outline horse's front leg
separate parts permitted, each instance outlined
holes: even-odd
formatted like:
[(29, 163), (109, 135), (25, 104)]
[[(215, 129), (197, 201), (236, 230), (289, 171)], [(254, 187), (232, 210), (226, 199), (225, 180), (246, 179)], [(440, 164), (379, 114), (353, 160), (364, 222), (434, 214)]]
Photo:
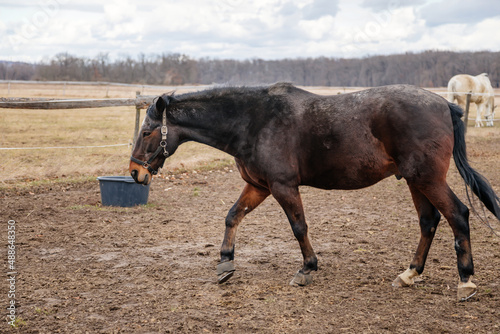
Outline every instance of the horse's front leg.
[(231, 278), (235, 270), (233, 261), (234, 259), (234, 251), (235, 239), (237, 227), (245, 215), (249, 213), (267, 198), (270, 194), (269, 190), (263, 188), (259, 188), (247, 183), (238, 200), (229, 211), (225, 221), (226, 225), (225, 234), (220, 253), (221, 257), (221, 261), (217, 266), (218, 283), (220, 284), (225, 282), (230, 278)]
[(286, 214), (292, 228), (294, 234), (299, 243), (304, 260), (302, 269), (299, 270), (289, 284), (294, 285), (304, 286), (312, 283), (311, 271), (317, 271), (317, 259), (308, 237), (308, 226), (306, 222), (301, 199), (300, 194), (297, 187), (286, 186), (281, 184), (274, 184), (271, 188), (271, 193), (282, 207)]
[[(484, 109), (484, 108), (483, 104), (476, 104), (477, 108), (476, 115), (475, 127), (483, 127), (482, 117)], [(467, 120), (465, 120), (465, 121), (467, 125)]]

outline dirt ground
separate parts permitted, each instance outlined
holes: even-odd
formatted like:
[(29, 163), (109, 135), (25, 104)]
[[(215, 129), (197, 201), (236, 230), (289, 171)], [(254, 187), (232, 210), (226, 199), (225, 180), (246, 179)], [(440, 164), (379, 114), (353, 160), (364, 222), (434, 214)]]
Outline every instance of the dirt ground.
[[(299, 247), (281, 209), (273, 198), (269, 198), (243, 221), (238, 231), (235, 263), (237, 271), (228, 283), (217, 286), (215, 270), (223, 235), (225, 214), (238, 197), (244, 183), (232, 166), (221, 170), (175, 175), (153, 180), (148, 205), (132, 208), (102, 207), (98, 182), (76, 183), (59, 183), (1, 191), (2, 243), (6, 244), (7, 220), (16, 220), (17, 269), (16, 296), (19, 329), (10, 329), (5, 322), (0, 327), (0, 332), (39, 333), (382, 333), (500, 333), (500, 238), (473, 215), (471, 219), (472, 244), (476, 270), (474, 280), (479, 289), (477, 295), (467, 302), (456, 302), (457, 272), (452, 233), (447, 223), (442, 221), (432, 247), (422, 279), (414, 287), (396, 289), (391, 286), (392, 280), (408, 266), (418, 242), (419, 228), (409, 192), (404, 181), (391, 177), (369, 188), (355, 191), (324, 191), (305, 187), (301, 189), (312, 242), (319, 259), (319, 271), (314, 274), (314, 283), (307, 287), (291, 287), (288, 283), (302, 263)], [(500, 140), (478, 137), (469, 144), (469, 155), (475, 167), (489, 179), (496, 192), (500, 193)], [(453, 165), (447, 179), (459, 197), (467, 201), (463, 183)], [(2, 304), (6, 305), (8, 285), (5, 281), (0, 286)], [(490, 214), (485, 215), (499, 232), (500, 225)], [(7, 259), (3, 250), (2, 263), (6, 269)]]

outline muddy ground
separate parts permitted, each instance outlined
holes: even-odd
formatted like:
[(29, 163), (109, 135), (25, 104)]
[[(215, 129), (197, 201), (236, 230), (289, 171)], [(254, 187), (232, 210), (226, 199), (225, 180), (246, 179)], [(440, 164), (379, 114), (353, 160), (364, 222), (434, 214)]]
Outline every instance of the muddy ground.
[[(370, 188), (356, 191), (324, 191), (306, 187), (301, 188), (313, 246), (318, 254), (319, 268), (310, 287), (289, 287), (288, 282), (301, 265), (301, 253), (284, 214), (274, 199), (269, 198), (243, 221), (237, 235), (235, 275), (227, 284), (217, 286), (215, 271), (224, 229), (224, 219), (227, 211), (238, 197), (244, 185), (237, 172), (227, 169), (177, 175), (165, 179), (154, 179), (148, 205), (134, 208), (101, 207), (98, 182), (60, 183), (1, 192), (2, 240), (6, 244), (7, 220), (16, 220), (17, 269), (16, 296), (19, 329), (9, 329), (5, 322), (1, 325), (0, 332), (41, 333), (404, 333), (500, 333), (500, 238), (474, 216), (471, 220), (473, 251), (476, 269), (474, 281), (479, 287), (477, 295), (467, 302), (456, 302), (457, 273), (452, 233), (447, 223), (442, 221), (432, 247), (424, 274), (413, 288), (391, 288), (392, 280), (407, 267), (417, 246), (419, 229), (410, 194), (404, 181), (391, 177)], [(491, 182), (496, 191), (500, 194), (499, 141), (481, 139), (469, 146), (469, 154), (475, 165)], [(453, 166), (448, 179), (455, 192), (465, 201), (463, 182)], [(7, 305), (8, 284), (4, 281), (0, 287), (2, 305)], [(488, 213), (487, 218), (499, 232), (500, 226)], [(7, 259), (4, 250), (1, 263), (6, 267)]]

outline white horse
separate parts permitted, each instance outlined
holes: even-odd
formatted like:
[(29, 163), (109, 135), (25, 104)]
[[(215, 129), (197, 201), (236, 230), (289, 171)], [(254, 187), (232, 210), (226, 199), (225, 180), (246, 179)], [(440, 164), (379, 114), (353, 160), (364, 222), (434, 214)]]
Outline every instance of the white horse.
[(477, 113), (475, 125), (477, 127), (483, 126), (482, 117), (483, 112), (486, 119), (486, 126), (493, 126), (494, 110), (494, 92), (490, 81), (486, 73), (479, 74), (481, 75), (473, 76), (464, 74), (456, 75), (449, 80), (448, 87), (448, 100), (453, 103), (456, 98), (458, 105), (465, 106), (467, 93), (472, 93), (471, 95), (470, 102), (476, 104), (477, 108)]

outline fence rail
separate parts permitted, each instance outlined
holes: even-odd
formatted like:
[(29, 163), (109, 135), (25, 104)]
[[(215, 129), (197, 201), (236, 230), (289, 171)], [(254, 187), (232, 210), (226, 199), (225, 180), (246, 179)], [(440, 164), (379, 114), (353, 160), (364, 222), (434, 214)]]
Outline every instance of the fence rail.
[(139, 95), (135, 98), (119, 98), (97, 99), (38, 99), (27, 99), (5, 98), (0, 98), (0, 108), (25, 109), (68, 109), (91, 108), (126, 106), (135, 106), (139, 108), (143, 108), (147, 106), (154, 97), (152, 96), (141, 96)]
[(136, 115), (134, 132), (133, 137), (133, 143), (135, 143), (139, 129), (140, 117), (140, 113), (141, 109), (146, 108), (153, 100), (155, 96), (140, 95), (140, 92), (136, 92), (136, 98), (119, 98), (97, 99), (50, 99), (38, 98), (34, 99), (26, 98), (0, 98), (0, 108), (21, 109), (42, 109), (46, 110), (55, 109), (69, 109), (94, 108), (124, 106), (136, 106)]
[(140, 89), (143, 91), (147, 89), (168, 91), (189, 90), (195, 90), (204, 87), (204, 85), (178, 86), (153, 85), (139, 84), (130, 84), (110, 82), (98, 81), (93, 82), (77, 81), (33, 81), (11, 80), (0, 80), (0, 84), (6, 84), (7, 86), (8, 94), (10, 94), (11, 86), (14, 85), (33, 85), (56, 86), (63, 86), (63, 95), (67, 94), (66, 93), (66, 87), (75, 86), (91, 86), (103, 88), (107, 87), (109, 90), (109, 87), (127, 87), (135, 89)]
[[(115, 98), (93, 99), (62, 99), (34, 98), (0, 98), (0, 108), (23, 109), (43, 109), (47, 110), (54, 109), (69, 109), (94, 108), (124, 106), (136, 106), (136, 115), (134, 132), (133, 137), (133, 143), (135, 143), (139, 129), (140, 117), (140, 110), (147, 107), (151, 103), (155, 96), (146, 95), (142, 95), (137, 90), (135, 98)], [(71, 85), (115, 86), (132, 87), (152, 88), (157, 89), (171, 89), (176, 87), (168, 86), (161, 86), (139, 85), (105, 82), (82, 82), (60, 81), (43, 82), (35, 81), (20, 81), (0, 80), (0, 84), (7, 83), (10, 88), (10, 83), (23, 84), (30, 84)], [(467, 95), (465, 111), (465, 119), (468, 120), (470, 100), (472, 95), (487, 95), (485, 94), (466, 92), (458, 92), (457, 94)], [(182, 89), (191, 89), (200, 88), (200, 86), (182, 86)], [(435, 92), (436, 94), (443, 95), (448, 94), (445, 90), (444, 92)], [(497, 119), (492, 121), (498, 121)]]
[[(469, 94), (473, 96), (475, 95), (478, 96), (491, 96), (495, 97), (500, 96), (499, 94), (482, 93), (466, 92), (453, 92), (453, 94), (456, 94), (465, 95)], [(434, 92), (435, 94), (442, 95), (446, 95), (449, 93), (446, 91), (442, 91), (444, 92)]]

